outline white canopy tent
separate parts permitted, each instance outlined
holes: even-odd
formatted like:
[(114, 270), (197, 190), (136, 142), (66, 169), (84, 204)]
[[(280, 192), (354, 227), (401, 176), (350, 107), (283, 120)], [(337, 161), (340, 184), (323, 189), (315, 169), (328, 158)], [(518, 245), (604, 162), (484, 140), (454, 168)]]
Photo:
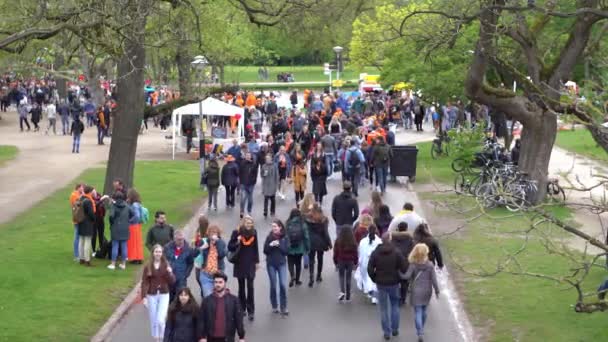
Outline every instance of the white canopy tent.
[[(189, 104), (175, 109), (172, 114), (173, 137), (172, 144), (172, 158), (175, 159), (176, 141), (179, 131), (179, 136), (181, 136), (181, 130), (182, 116), (186, 115), (197, 116), (224, 116), (232, 117), (239, 113), (240, 117), (238, 123), (239, 138), (244, 136), (244, 109), (224, 102), (208, 96), (208, 98), (198, 103)], [(201, 136), (200, 133), (201, 128), (199, 125), (199, 140)]]

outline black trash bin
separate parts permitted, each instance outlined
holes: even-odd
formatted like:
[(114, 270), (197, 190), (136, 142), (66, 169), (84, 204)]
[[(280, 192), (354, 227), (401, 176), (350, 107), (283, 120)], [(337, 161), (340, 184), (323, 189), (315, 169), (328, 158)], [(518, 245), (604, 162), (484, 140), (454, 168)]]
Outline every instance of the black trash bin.
[(417, 158), (418, 150), (417, 146), (392, 146), (393, 157), (391, 161), (390, 169), (390, 173), (392, 177), (401, 176), (405, 176), (409, 177), (409, 182), (415, 182), (417, 162)]

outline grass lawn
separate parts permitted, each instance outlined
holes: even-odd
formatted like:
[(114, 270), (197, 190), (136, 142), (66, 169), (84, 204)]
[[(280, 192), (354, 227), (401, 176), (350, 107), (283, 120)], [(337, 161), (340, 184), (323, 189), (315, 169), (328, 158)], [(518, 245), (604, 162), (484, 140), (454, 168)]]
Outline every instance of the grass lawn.
[[(462, 271), (455, 266), (460, 265), (470, 271), (495, 270), (499, 261), (504, 260), (505, 251), (512, 253), (522, 246), (524, 234), (510, 234), (514, 231), (522, 231), (530, 226), (529, 219), (523, 216), (502, 218), (511, 215), (504, 208), (490, 211), (491, 217), (483, 217), (470, 223), (459, 233), (441, 238), (442, 247), (454, 274), (466, 309), (477, 331), (482, 333), (481, 339), (491, 341), (608, 341), (608, 330), (604, 329), (605, 323), (605, 314), (599, 312), (595, 314), (577, 314), (570, 305), (576, 303), (576, 291), (547, 280), (528, 277), (508, 275), (504, 273), (491, 277), (480, 277)], [(555, 254), (549, 254), (540, 242), (538, 234), (531, 235), (527, 249), (517, 259), (529, 272), (560, 276), (568, 274), (572, 265), (567, 259)], [(427, 183), (433, 181), (450, 185), (453, 179), (449, 158), (432, 160), (429, 153), (430, 143), (419, 144), (417, 183)], [(461, 220), (476, 216), (480, 211), (474, 210), (463, 214), (439, 208), (425, 214), (446, 222)], [(422, 200), (449, 201), (464, 207), (472, 203), (473, 199), (451, 195), (431, 193), (419, 193)], [(605, 269), (593, 269), (585, 284), (584, 292), (594, 292), (606, 273)], [(570, 236), (561, 229), (545, 225), (537, 230), (558, 239)], [(561, 206), (548, 209), (559, 218), (570, 219), (570, 210)]]
[[(323, 74), (323, 65), (315, 65), (313, 66), (276, 66), (268, 67), (269, 77), (265, 82), (277, 82), (277, 74), (281, 72), (292, 72), (296, 81), (303, 82), (309, 82), (318, 81), (327, 82), (330, 78)], [(259, 66), (237, 66), (234, 65), (225, 67), (225, 79), (227, 83), (240, 82), (238, 83), (261, 82), (258, 78), (258, 72)], [(359, 77), (359, 71), (346, 67), (344, 72), (340, 73), (340, 79), (345, 80), (355, 80), (355, 85)], [(379, 74), (380, 72), (375, 67), (366, 67), (364, 71), (370, 74)], [(337, 73), (333, 72), (332, 77), (335, 79)]]
[(18, 153), (18, 149), (14, 146), (10, 145), (0, 145), (0, 166), (1, 166), (8, 161), (14, 159)]
[[(72, 260), (73, 229), (68, 201), (72, 189), (71, 185), (52, 194), (26, 213), (7, 223), (0, 226), (0, 259), (4, 264), (0, 276), (0, 297), (2, 301), (0, 308), (0, 341), (82, 341), (89, 340), (110, 315), (138, 279), (137, 272), (138, 268), (128, 265), (127, 271), (111, 271), (107, 269), (107, 260), (93, 259), (94, 268), (84, 268)], [(193, 213), (193, 209), (202, 195), (198, 187), (199, 171), (198, 163), (180, 161), (179, 162), (136, 162), (136, 186), (152, 216), (157, 209), (167, 211), (168, 221), (177, 227), (187, 222)], [(75, 180), (95, 185), (103, 185), (105, 169), (95, 168), (86, 171)], [(109, 229), (106, 223), (106, 237), (109, 237)], [(144, 226), (144, 237), (150, 225)]]
[(556, 140), (556, 145), (566, 150), (580, 154), (590, 158), (606, 162), (608, 159), (608, 153), (602, 148), (598, 146), (587, 129), (578, 129), (573, 131), (569, 130), (565, 131), (559, 131)]

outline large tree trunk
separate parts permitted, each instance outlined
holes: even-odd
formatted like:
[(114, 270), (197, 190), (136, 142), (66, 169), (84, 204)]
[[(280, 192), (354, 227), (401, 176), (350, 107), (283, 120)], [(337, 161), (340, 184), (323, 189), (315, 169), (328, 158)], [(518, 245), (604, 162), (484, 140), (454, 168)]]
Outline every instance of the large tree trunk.
[(531, 122), (524, 122), (521, 137), (521, 151), (519, 159), (519, 170), (528, 173), (529, 177), (536, 182), (539, 191), (533, 196), (528, 199), (533, 203), (539, 203), (544, 200), (546, 193), (546, 188), (549, 162), (557, 131), (557, 118), (555, 114), (551, 112), (546, 111), (543, 113), (538, 113)]
[(181, 97), (189, 97), (192, 95), (191, 86), (191, 58), (186, 47), (184, 42), (178, 44), (177, 51), (175, 56), (175, 60), (178, 69), (179, 89)]
[[(60, 99), (66, 99), (67, 97), (67, 81), (65, 78), (61, 77), (55, 77), (57, 92)], [(59, 52), (55, 55), (54, 64), (55, 70), (60, 71), (60, 69), (64, 67), (65, 61), (65, 57), (64, 59), (63, 53)]]
[(125, 9), (125, 15), (135, 19), (128, 33), (128, 38), (125, 42), (124, 55), (120, 58), (117, 68), (118, 73), (117, 86), (117, 112), (114, 118), (114, 126), (105, 181), (104, 193), (109, 195), (112, 191), (112, 183), (114, 179), (121, 178), (127, 187), (132, 187), (138, 136), (143, 116), (145, 104), (144, 93), (142, 89), (144, 82), (145, 53), (144, 44), (145, 40), (144, 29), (146, 22), (145, 16), (139, 12), (138, 6), (145, 6), (146, 1), (139, 1)]

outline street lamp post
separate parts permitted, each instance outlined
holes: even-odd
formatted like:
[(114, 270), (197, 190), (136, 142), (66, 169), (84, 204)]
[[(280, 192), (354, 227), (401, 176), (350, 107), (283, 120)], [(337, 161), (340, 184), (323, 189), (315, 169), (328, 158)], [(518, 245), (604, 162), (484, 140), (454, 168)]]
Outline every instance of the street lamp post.
[[(200, 123), (197, 128), (199, 139), (199, 157), (201, 164), (201, 172), (204, 173), (205, 144), (205, 127), (203, 127), (203, 122), (202, 99), (199, 103), (199, 115)], [(199, 55), (193, 58), (195, 59), (191, 63), (193, 67), (197, 69), (199, 74), (199, 91), (201, 88), (201, 73), (204, 68), (209, 64), (207, 59), (203, 56)]]
[(340, 78), (340, 71), (342, 62), (341, 59), (341, 53), (343, 50), (343, 48), (339, 46), (335, 46), (333, 49), (333, 50), (336, 54), (336, 68), (337, 72), (336, 76), (336, 80), (339, 80)]

